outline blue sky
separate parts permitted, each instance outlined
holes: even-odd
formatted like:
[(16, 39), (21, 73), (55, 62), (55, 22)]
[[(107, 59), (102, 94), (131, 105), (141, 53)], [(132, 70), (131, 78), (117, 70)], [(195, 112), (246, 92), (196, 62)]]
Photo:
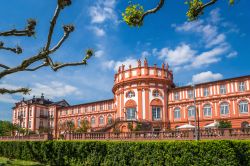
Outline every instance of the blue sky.
[[(90, 1), (91, 0), (73, 1), (72, 5), (64, 9), (59, 18), (53, 38), (52, 45), (56, 44), (63, 34), (62, 25), (69, 24), (75, 24), (75, 30), (57, 53), (52, 55), (53, 61), (62, 62), (81, 61), (84, 55), (84, 51), (89, 48), (93, 48), (96, 52), (96, 56), (89, 60), (88, 66), (70, 67), (54, 72), (49, 68), (45, 68), (32, 72), (23, 72), (7, 76), (0, 80), (0, 86), (9, 88), (28, 87), (33, 89), (30, 95), (25, 96), (26, 100), (34, 95), (39, 96), (44, 93), (45, 97), (55, 101), (65, 99), (71, 104), (77, 104), (92, 101), (113, 98), (112, 89), (115, 71), (120, 64), (136, 64), (136, 60), (146, 57), (151, 65), (155, 64), (159, 65), (163, 62), (168, 63), (174, 72), (174, 80), (179, 86), (194, 82), (203, 82), (245, 75), (250, 75), (249, 59), (250, 45), (249, 31), (250, 27), (250, 12), (248, 8), (250, 2), (246, 0), (239, 1), (233, 6), (229, 6), (226, 1), (220, 1), (215, 5), (207, 9), (197, 22), (188, 22), (185, 15), (187, 8), (183, 1), (169, 0), (159, 12), (146, 18), (142, 27), (138, 28), (131, 28), (122, 21), (121, 15), (129, 1), (102, 0)], [(24, 27), (28, 18), (37, 19), (36, 36), (31, 38), (23, 37), (0, 38), (0, 41), (4, 41), (6, 46), (13, 46), (20, 45), (23, 49), (23, 55), (15, 55), (3, 50), (0, 51), (0, 62), (12, 66), (18, 65), (22, 59), (32, 56), (43, 47), (46, 41), (49, 23), (56, 5), (56, 0), (39, 1), (29, 0), (20, 1), (12, 0), (2, 0), (0, 8), (0, 31), (16, 28), (20, 29)], [(21, 94), (0, 96), (0, 119), (11, 120), (11, 109), (18, 100), (23, 99)], [(157, 1), (142, 0), (141, 3), (148, 9), (155, 5)]]

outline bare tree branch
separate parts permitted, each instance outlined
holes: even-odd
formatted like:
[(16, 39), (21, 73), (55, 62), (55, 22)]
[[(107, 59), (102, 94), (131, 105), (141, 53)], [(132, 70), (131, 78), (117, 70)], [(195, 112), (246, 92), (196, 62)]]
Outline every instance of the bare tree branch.
[(35, 31), (36, 21), (32, 19), (28, 19), (30, 20), (27, 20), (28, 24), (24, 30), (19, 30), (13, 29), (8, 31), (2, 32), (0, 32), (0, 36), (27, 36), (29, 37), (35, 34)]
[(51, 25), (50, 26), (48, 36), (47, 38), (47, 42), (45, 47), (45, 51), (48, 51), (50, 46), (51, 41), (53, 32), (54, 30), (55, 25), (57, 21), (57, 19), (60, 13), (61, 9), (62, 8), (58, 5), (57, 5), (54, 15), (51, 21), (50, 22)]
[(66, 25), (62, 28), (64, 28), (64, 34), (60, 41), (49, 51), (50, 54), (55, 52), (58, 48), (60, 48), (64, 41), (68, 38), (70, 33), (74, 31), (74, 26), (72, 25)]
[(0, 88), (0, 94), (10, 94), (19, 93), (28, 94), (31, 90), (27, 88), (22, 88), (14, 90), (4, 89), (6, 88)]
[[(67, 25), (63, 26), (64, 31), (64, 35), (63, 36), (54, 47), (50, 50), (50, 47), (52, 38), (57, 20), (61, 10), (65, 7), (70, 5), (71, 4), (71, 0), (58, 0), (58, 3), (51, 21), (46, 44), (45, 45), (41, 51), (34, 55), (22, 61), (22, 63), (14, 67), (10, 67), (0, 63), (0, 67), (4, 69), (5, 70), (0, 71), (0, 79), (7, 75), (18, 72), (25, 71), (34, 71), (46, 66), (51, 66), (52, 70), (56, 71), (61, 68), (68, 66), (72, 66), (85, 65), (87, 64), (87, 60), (93, 55), (93, 51), (89, 49), (86, 51), (86, 55), (82, 62), (63, 63), (63, 64), (54, 63), (50, 56), (50, 54), (52, 54), (57, 51), (69, 36), (70, 33), (74, 31), (74, 26), (72, 25)], [(21, 31), (19, 31), (15, 29), (8, 31), (4, 32), (0, 32), (0, 36), (30, 36), (34, 34), (34, 30), (36, 23), (36, 22), (32, 20), (28, 20), (28, 25), (25, 30)], [(22, 88), (14, 90), (10, 90), (3, 88), (1, 89), (0, 90), (0, 94), (10, 93), (8, 94), (16, 93), (20, 93), (20, 92), (25, 94), (29, 92), (31, 90), (27, 88)], [(3, 49), (11, 51), (17, 53), (21, 53), (22, 51), (20, 47), (14, 48), (3, 47), (4, 43), (0, 41), (0, 49)], [(43, 61), (43, 63), (33, 68), (29, 68), (31, 65), (39, 61)]]
[(17, 54), (21, 54), (22, 52), (22, 48), (18, 46), (16, 48), (4, 47), (4, 43), (0, 41), (0, 49), (11, 51)]
[(160, 0), (158, 4), (155, 8), (148, 10), (145, 12), (143, 14), (139, 21), (139, 23), (143, 22), (143, 21), (146, 16), (150, 14), (155, 13), (159, 10), (161, 9), (164, 4), (165, 0)]
[(3, 64), (0, 64), (0, 67), (7, 69), (11, 68)]
[(87, 65), (87, 61), (93, 54), (93, 50), (89, 49), (86, 51), (86, 55), (85, 58), (81, 61), (83, 62), (79, 62), (65, 63), (61, 63), (63, 64), (57, 63), (52, 63), (54, 62), (50, 59), (51, 60), (51, 64), (50, 64), (52, 69), (55, 71), (56, 71), (61, 68), (68, 66), (76, 66), (83, 65)]
[(212, 5), (218, 1), (216, 0), (212, 0), (206, 3), (201, 6), (197, 7), (194, 11), (193, 15), (196, 17), (198, 17), (201, 13), (202, 15), (203, 10), (207, 7)]
[(19, 65), (15, 67), (4, 70), (0, 72), (0, 78), (1, 78), (9, 74), (15, 73), (21, 71), (23, 71), (33, 63), (40, 60), (44, 59), (46, 55), (45, 52), (42, 52), (37, 55), (31, 57), (25, 60)]
[(218, 1), (216, 0), (212, 0), (207, 3), (201, 6), (203, 7), (200, 8), (204, 9), (206, 7), (210, 6)]
[(47, 64), (46, 62), (34, 68), (29, 69), (25, 69), (25, 71), (34, 71), (43, 67), (48, 66), (48, 62)]

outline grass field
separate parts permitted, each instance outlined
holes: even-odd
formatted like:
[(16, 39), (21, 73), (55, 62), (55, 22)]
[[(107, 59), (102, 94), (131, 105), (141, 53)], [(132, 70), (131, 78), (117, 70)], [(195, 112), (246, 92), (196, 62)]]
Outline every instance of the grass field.
[(14, 159), (10, 159), (2, 157), (0, 157), (0, 166), (45, 166), (37, 162), (30, 161), (18, 160)]

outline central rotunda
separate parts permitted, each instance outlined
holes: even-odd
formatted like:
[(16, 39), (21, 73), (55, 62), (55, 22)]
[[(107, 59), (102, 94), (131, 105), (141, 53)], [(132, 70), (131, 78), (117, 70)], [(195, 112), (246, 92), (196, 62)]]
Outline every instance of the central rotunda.
[(117, 108), (116, 117), (118, 117), (124, 121), (144, 121), (153, 122), (155, 130), (159, 129), (164, 128), (169, 124), (168, 119), (167, 103), (168, 97), (168, 93), (169, 89), (174, 86), (173, 81), (173, 71), (169, 70), (168, 65), (162, 64), (162, 66), (158, 68), (155, 64), (153, 67), (149, 67), (146, 58), (143, 63), (143, 67), (139, 59), (137, 67), (132, 68), (131, 64), (127, 67), (124, 65), (120, 66), (117, 73), (115, 75), (114, 85), (112, 90), (114, 94), (114, 102)]

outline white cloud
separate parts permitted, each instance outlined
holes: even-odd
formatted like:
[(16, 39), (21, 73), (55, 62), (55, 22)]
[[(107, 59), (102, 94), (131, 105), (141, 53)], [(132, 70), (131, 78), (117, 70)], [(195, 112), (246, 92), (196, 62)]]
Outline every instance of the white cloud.
[(14, 100), (13, 96), (6, 94), (4, 95), (0, 95), (0, 102), (9, 103), (15, 103), (19, 101), (15, 99)]
[(99, 24), (105, 22), (107, 20), (115, 21), (117, 20), (117, 16), (114, 10), (116, 3), (116, 1), (114, 0), (97, 0), (95, 4), (95, 5), (90, 7), (89, 12), (91, 19), (91, 23), (95, 23)]
[(140, 59), (144, 59), (151, 55), (151, 53), (147, 51), (143, 51), (141, 55), (142, 58)]
[(196, 51), (192, 50), (189, 45), (185, 44), (178, 45), (175, 49), (163, 48), (158, 52), (154, 49), (153, 48), (153, 53), (156, 53), (159, 57), (160, 59), (164, 59), (165, 61), (166, 62), (173, 66), (176, 66), (188, 63), (189, 62), (194, 58)]
[(223, 75), (219, 73), (213, 73), (210, 71), (205, 71), (207, 72), (202, 72), (198, 74), (194, 75), (193, 75), (192, 79), (193, 83), (200, 83), (213, 81), (222, 79), (223, 77)]
[(103, 67), (109, 69), (113, 69), (114, 71), (118, 71), (118, 70), (120, 66), (125, 65), (125, 69), (128, 69), (130, 64), (132, 68), (133, 67), (136, 67), (138, 65), (138, 61), (136, 59), (129, 57), (131, 58), (128, 58), (123, 61), (116, 61), (112, 60), (104, 62), (103, 63)]
[(199, 68), (210, 65), (211, 64), (219, 62), (221, 60), (221, 56), (225, 54), (228, 50), (228, 49), (227, 45), (221, 45), (214, 48), (210, 50), (204, 52), (198, 53), (198, 51), (191, 48), (190, 45), (185, 44), (181, 44), (174, 49), (166, 48), (168, 47), (162, 48), (159, 52), (155, 47), (152, 51), (153, 54), (157, 55), (160, 59), (165, 61), (165, 63), (169, 63), (172, 69), (175, 71), (183, 69), (188, 69)]
[(202, 37), (202, 41), (205, 45), (205, 48), (210, 48), (214, 46), (225, 45), (229, 45), (227, 41), (226, 42), (226, 38), (225, 34), (219, 32), (218, 30), (219, 26), (218, 24), (222, 19), (220, 16), (220, 10), (217, 8), (210, 12), (210, 15), (208, 19), (204, 20), (200, 20), (189, 22), (185, 22), (181, 25), (172, 24), (172, 27), (174, 27), (176, 31), (181, 32), (185, 32), (194, 34)]
[(115, 61), (113, 60), (109, 60), (111, 61), (106, 61), (102, 63), (103, 68), (110, 69), (114, 69), (115, 63)]
[(211, 22), (215, 24), (219, 23), (222, 19), (220, 13), (220, 9), (219, 8), (215, 8), (217, 9), (212, 9), (214, 10), (210, 11), (209, 15), (211, 16), (207, 19), (209, 23), (210, 22)]
[(95, 35), (100, 37), (105, 36), (106, 33), (104, 29), (102, 28), (97, 27), (95, 26), (91, 26), (90, 28), (94, 33)]
[(195, 57), (191, 64), (191, 65), (185, 67), (187, 68), (191, 67), (195, 68), (199, 68), (205, 66), (203, 65), (207, 65), (218, 62), (222, 59), (221, 58), (220, 56), (227, 51), (227, 47), (219, 47), (215, 48), (209, 51), (204, 52), (199, 55)]
[(226, 39), (226, 36), (224, 34), (220, 34), (217, 36), (208, 43), (207, 42), (206, 48), (209, 48), (213, 46), (220, 45), (222, 42), (223, 44)]
[(31, 95), (40, 96), (43, 92), (45, 95), (45, 96), (51, 99), (57, 98), (61, 98), (66, 96), (69, 95), (79, 95), (79, 90), (75, 87), (71, 85), (66, 84), (61, 82), (55, 81), (53, 81), (46, 84), (42, 83), (35, 83), (33, 87), (31, 88), (32, 90), (30, 94)]
[(236, 51), (232, 51), (234, 52), (230, 52), (227, 56), (227, 58), (233, 58), (237, 56), (238, 54), (238, 52)]
[(104, 55), (104, 51), (103, 50), (99, 50), (95, 52), (95, 56), (98, 58), (102, 57)]

